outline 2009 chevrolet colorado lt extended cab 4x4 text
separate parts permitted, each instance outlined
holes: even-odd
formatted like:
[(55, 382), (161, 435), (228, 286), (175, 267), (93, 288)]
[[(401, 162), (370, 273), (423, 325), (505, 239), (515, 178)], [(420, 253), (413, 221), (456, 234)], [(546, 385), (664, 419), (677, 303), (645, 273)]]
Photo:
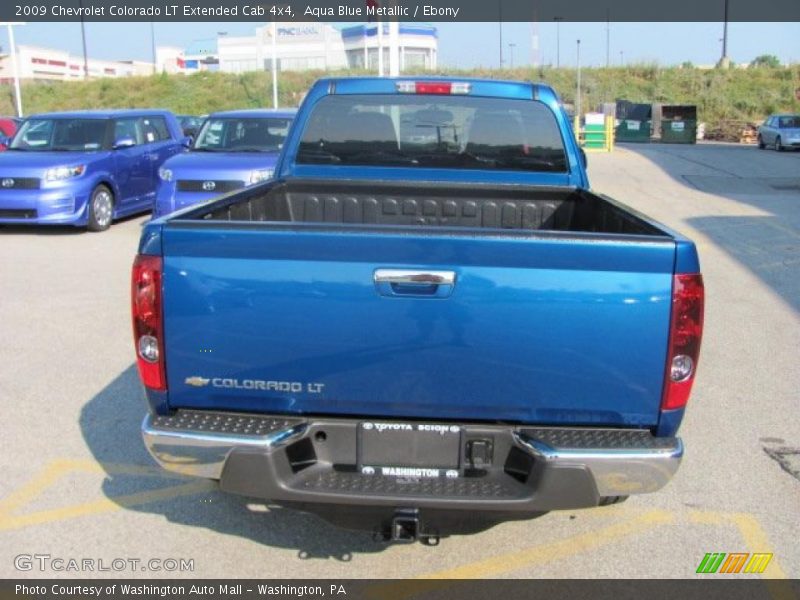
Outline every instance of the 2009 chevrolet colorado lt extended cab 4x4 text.
[(166, 470), (218, 480), (222, 490), (311, 511), (348, 526), (374, 527), (389, 539), (433, 539), (452, 530), (478, 530), (500, 520), (530, 517), (543, 511), (603, 505), (663, 487), (677, 470), (684, 448), (676, 434), (694, 380), (702, 329), (704, 291), (695, 247), (689, 240), (613, 200), (589, 191), (584, 159), (556, 93), (544, 85), (509, 81), (356, 78), (319, 80), (307, 94), (277, 165), (275, 179), (146, 224), (133, 270), (133, 323), (138, 364), (151, 410), (142, 426), (145, 445)]

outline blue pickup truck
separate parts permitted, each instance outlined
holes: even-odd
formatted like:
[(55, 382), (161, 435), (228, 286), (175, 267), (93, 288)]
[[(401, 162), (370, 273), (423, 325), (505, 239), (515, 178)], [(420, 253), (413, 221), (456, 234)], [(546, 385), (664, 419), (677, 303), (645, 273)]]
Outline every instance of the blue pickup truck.
[(148, 451), (164, 469), (219, 481), (222, 490), (313, 512), (344, 526), (373, 529), (381, 538), (435, 541), (442, 534), (480, 530), (502, 520), (525, 518), (551, 510), (606, 505), (663, 487), (677, 470), (684, 448), (677, 433), (695, 376), (702, 331), (704, 291), (694, 243), (612, 199), (590, 191), (583, 156), (556, 93), (547, 86), (523, 82), (452, 79), (343, 78), (318, 80), (303, 101), (272, 180), (148, 223), (143, 232), (132, 276), (133, 325), (138, 366), (151, 409), (141, 428)]

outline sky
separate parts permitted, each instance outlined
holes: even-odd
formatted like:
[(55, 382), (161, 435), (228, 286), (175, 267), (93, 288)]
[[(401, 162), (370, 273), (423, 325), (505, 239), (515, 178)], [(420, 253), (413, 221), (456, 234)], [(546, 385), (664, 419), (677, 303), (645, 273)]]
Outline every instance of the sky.
[[(647, 62), (671, 65), (689, 61), (697, 65), (715, 64), (721, 56), (722, 23), (615, 23), (611, 22), (608, 58), (613, 65)], [(504, 66), (510, 66), (512, 57), (515, 66), (533, 63), (531, 38), (534, 27), (539, 28), (539, 63), (555, 65), (558, 57), (562, 66), (575, 66), (577, 59), (577, 40), (580, 39), (581, 64), (585, 66), (604, 66), (606, 62), (606, 23), (562, 23), (558, 26), (554, 23), (502, 23)], [(441, 66), (462, 67), (497, 67), (500, 63), (500, 23), (436, 23), (439, 33), (439, 62)], [(784, 63), (800, 63), (800, 37), (797, 23), (730, 23), (728, 27), (728, 55), (734, 63), (750, 62), (757, 55), (774, 54)], [(87, 50), (90, 58), (152, 60), (150, 23), (86, 23)], [(233, 35), (252, 35), (258, 22), (240, 23), (155, 23), (156, 45), (186, 46), (195, 39), (214, 38), (220, 30)], [(80, 23), (29, 23), (14, 29), (18, 44), (38, 45), (66, 50), (81, 55)], [(8, 49), (6, 28), (1, 27), (0, 42), (4, 50)]]

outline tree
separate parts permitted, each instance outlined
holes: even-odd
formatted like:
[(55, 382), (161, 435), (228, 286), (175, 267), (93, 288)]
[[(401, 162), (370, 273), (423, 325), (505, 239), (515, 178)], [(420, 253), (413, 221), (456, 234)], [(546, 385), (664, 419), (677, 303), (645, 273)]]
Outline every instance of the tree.
[(774, 55), (761, 55), (752, 60), (749, 67), (755, 67), (778, 68), (781, 66), (780, 60)]
[(685, 61), (680, 65), (682, 69), (693, 69), (694, 67), (693, 63), (690, 61)]

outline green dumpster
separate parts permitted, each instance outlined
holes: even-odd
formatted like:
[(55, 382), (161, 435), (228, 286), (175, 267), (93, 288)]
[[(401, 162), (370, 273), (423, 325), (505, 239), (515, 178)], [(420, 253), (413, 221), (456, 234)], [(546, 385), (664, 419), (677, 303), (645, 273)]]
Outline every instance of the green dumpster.
[(617, 142), (649, 142), (652, 134), (652, 104), (631, 102), (623, 99), (618, 99), (616, 103), (616, 121), (615, 136)]
[(677, 143), (692, 144), (696, 143), (697, 129), (697, 112), (695, 106), (687, 105), (666, 105), (662, 106), (661, 143)]
[(620, 121), (615, 130), (616, 138), (616, 142), (636, 142), (641, 143), (650, 141), (651, 133), (652, 121), (648, 119), (643, 121), (631, 119), (625, 119)]

